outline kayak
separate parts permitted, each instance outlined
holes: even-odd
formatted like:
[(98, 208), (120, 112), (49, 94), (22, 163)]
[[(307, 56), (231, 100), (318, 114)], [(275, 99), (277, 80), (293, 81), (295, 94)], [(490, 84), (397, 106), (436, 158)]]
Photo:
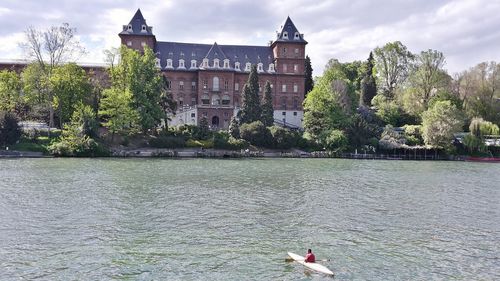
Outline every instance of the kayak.
[(289, 256), (295, 261), (309, 268), (318, 272), (334, 276), (334, 273), (326, 267), (320, 264), (316, 263), (304, 262), (305, 258), (299, 255), (289, 252), (288, 251), (288, 256)]

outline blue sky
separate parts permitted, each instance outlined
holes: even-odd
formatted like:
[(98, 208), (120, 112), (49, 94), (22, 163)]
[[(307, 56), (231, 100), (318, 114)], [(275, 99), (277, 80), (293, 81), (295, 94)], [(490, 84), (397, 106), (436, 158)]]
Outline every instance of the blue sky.
[(17, 43), (24, 41), (24, 32), (29, 25), (41, 29), (66, 22), (77, 29), (77, 35), (89, 53), (79, 61), (86, 62), (103, 62), (103, 49), (119, 46), (118, 34), (139, 7), (159, 41), (168, 41), (231, 44), (265, 45), (276, 36), (276, 32), (287, 16), (291, 17), (298, 29), (309, 43), (306, 50), (312, 60), (315, 75), (320, 75), (328, 59), (335, 58), (343, 62), (355, 60), (365, 60), (372, 49), (391, 41), (400, 40), (414, 53), (429, 49), (441, 50), (446, 56), (446, 67), (451, 74), (465, 70), (482, 61), (500, 61), (500, 1), (496, 0), (408, 0), (404, 1), (390, 0), (318, 0), (314, 1), (300, 0), (244, 0), (170, 0), (154, 1), (150, 0), (134, 1), (116, 0), (32, 1), (0, 0), (0, 60), (22, 58), (23, 54)]

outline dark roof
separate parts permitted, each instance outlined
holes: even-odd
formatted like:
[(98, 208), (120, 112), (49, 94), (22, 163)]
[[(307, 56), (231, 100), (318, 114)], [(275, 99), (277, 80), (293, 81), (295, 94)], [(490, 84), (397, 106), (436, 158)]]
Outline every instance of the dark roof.
[(285, 22), (281, 27), (281, 31), (277, 33), (277, 38), (275, 42), (291, 42), (306, 43), (308, 42), (304, 40), (304, 35), (299, 32), (292, 21), (289, 16), (288, 16)]
[(147, 25), (146, 21), (143, 16), (139, 8), (128, 25), (124, 25), (123, 27), (123, 31), (118, 34), (123, 35), (143, 35), (154, 36), (152, 32), (152, 27)]
[(213, 59), (218, 58), (220, 61), (220, 69), (223, 70), (223, 60), (228, 58), (230, 65), (230, 70), (234, 70), (234, 66), (235, 62), (240, 62), (240, 69), (243, 71), (247, 62), (254, 64), (263, 63), (263, 68), (266, 72), (269, 64), (274, 62), (274, 56), (271, 48), (267, 46), (224, 45), (219, 45), (215, 42), (213, 45), (192, 43), (166, 42), (157, 42), (156, 47), (156, 52), (157, 56), (160, 60), (161, 67), (165, 68), (167, 59), (172, 59), (172, 65), (175, 70), (179, 65), (179, 59), (184, 59), (186, 69), (189, 70), (191, 65), (191, 60), (197, 60), (197, 67), (201, 66), (204, 58), (208, 58), (210, 69), (213, 65)]

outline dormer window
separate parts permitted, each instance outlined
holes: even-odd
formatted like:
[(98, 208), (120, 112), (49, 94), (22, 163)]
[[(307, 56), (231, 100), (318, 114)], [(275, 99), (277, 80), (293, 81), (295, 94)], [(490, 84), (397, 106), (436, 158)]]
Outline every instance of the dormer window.
[(229, 59), (224, 59), (224, 68), (229, 68)]
[(268, 72), (275, 72), (275, 67), (273, 63), (269, 64)]
[(240, 62), (235, 62), (235, 68), (236, 70), (240, 70)]
[(288, 32), (286, 31), (283, 32), (283, 37), (284, 39), (288, 39)]
[(156, 67), (161, 68), (160, 59), (158, 58), (157, 57), (155, 63)]
[(166, 69), (167, 68), (173, 68), (172, 63), (172, 59), (167, 59)]
[(143, 23), (141, 31), (143, 32), (147, 32), (146, 24), (145, 26)]
[(295, 40), (299, 40), (300, 38), (300, 36), (298, 32), (295, 32), (294, 38)]
[(214, 59), (214, 62), (213, 67), (215, 68), (219, 68), (219, 59)]
[(208, 58), (204, 58), (203, 61), (203, 66), (201, 67), (208, 68), (208, 60), (209, 62)]
[(179, 59), (179, 68), (185, 68), (185, 63), (184, 59)]
[(245, 71), (250, 71), (251, 69), (251, 63), (249, 62), (247, 62), (245, 66)]
[(132, 31), (132, 25), (128, 25), (127, 29), (128, 31)]
[(258, 72), (263, 72), (263, 64), (262, 63), (258, 63), (257, 68)]
[(196, 68), (197, 66), (197, 61), (195, 60), (191, 60), (191, 68)]

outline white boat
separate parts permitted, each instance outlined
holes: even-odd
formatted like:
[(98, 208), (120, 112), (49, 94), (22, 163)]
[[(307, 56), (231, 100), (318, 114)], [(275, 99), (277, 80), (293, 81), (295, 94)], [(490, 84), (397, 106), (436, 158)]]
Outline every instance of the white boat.
[(309, 268), (318, 272), (333, 276), (334, 274), (333, 272), (326, 267), (320, 264), (316, 263), (304, 262), (305, 258), (299, 255), (289, 252), (288, 251), (288, 256), (289, 256), (295, 261)]

